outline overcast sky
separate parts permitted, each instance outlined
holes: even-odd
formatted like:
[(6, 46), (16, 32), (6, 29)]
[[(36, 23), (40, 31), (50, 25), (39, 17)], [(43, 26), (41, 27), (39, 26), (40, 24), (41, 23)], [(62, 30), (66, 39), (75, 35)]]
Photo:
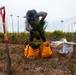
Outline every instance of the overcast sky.
[[(47, 17), (46, 18), (46, 19), (48, 23), (47, 29), (45, 30), (49, 31), (53, 31), (57, 29), (58, 31), (58, 29), (61, 30), (62, 28), (60, 21), (63, 20), (65, 20), (70, 18), (74, 19), (71, 17), (76, 17), (76, 0), (0, 0), (0, 7), (3, 6), (7, 7), (6, 8), (6, 19), (8, 30), (8, 31), (12, 31), (12, 23), (11, 19), (10, 14), (13, 14), (13, 21), (14, 27), (14, 31), (15, 31), (19, 30), (17, 29), (18, 27), (16, 26), (18, 26), (17, 22), (18, 24), (17, 20), (17, 16), (20, 16), (19, 21), (19, 27), (20, 25), (19, 31), (24, 31), (25, 24), (24, 23), (25, 19), (22, 17), (25, 16), (26, 12), (30, 9), (35, 9), (39, 12), (40, 11), (44, 11), (48, 13)], [(0, 22), (0, 31), (1, 29), (1, 20)]]

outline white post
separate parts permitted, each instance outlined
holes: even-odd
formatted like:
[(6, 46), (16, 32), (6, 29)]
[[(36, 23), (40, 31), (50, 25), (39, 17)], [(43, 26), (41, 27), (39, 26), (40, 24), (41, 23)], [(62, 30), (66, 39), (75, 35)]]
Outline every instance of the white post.
[(65, 21), (61, 20), (62, 27), (62, 31), (64, 31), (63, 28), (64, 30), (63, 26), (63, 22)]
[(18, 20), (18, 34), (19, 32), (19, 16), (17, 16)]
[(10, 17), (11, 15), (12, 25), (12, 32), (14, 32), (13, 20), (13, 15), (11, 13)]

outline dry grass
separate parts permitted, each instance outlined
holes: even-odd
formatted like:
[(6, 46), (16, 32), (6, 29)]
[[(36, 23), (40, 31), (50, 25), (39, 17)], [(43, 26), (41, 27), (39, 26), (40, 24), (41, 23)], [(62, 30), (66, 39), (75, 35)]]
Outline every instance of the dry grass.
[[(9, 46), (9, 50), (12, 63), (11, 64), (11, 74), (14, 75), (76, 75), (76, 47), (74, 47), (74, 52), (71, 54), (69, 55), (68, 53), (67, 55), (65, 54), (62, 55), (54, 52), (52, 56), (50, 58), (46, 58), (44, 59), (40, 57), (33, 59), (28, 59), (23, 56), (24, 45), (20, 44), (8, 44)], [(6, 75), (7, 71), (6, 69), (7, 61), (7, 55), (5, 49), (6, 49), (4, 44), (2, 43), (0, 43), (0, 75)]]

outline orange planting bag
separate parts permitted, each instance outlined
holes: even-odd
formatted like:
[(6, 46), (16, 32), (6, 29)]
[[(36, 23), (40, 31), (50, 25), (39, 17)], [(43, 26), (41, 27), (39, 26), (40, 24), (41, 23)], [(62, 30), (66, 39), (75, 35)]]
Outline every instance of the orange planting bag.
[(40, 53), (41, 57), (46, 58), (46, 57), (50, 57), (52, 53), (53, 53), (51, 49), (50, 44), (49, 42), (44, 42), (40, 47), (40, 51), (41, 55)]
[(27, 45), (26, 44), (26, 48), (24, 50), (24, 56), (28, 58), (33, 57), (38, 57), (39, 55), (39, 48), (35, 49), (34, 50), (31, 46)]

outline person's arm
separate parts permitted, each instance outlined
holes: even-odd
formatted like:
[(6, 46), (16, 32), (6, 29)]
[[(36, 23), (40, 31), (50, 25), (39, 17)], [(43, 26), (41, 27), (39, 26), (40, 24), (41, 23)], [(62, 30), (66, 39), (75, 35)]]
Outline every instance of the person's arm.
[(33, 29), (30, 24), (26, 21), (25, 23), (26, 25), (26, 29), (27, 31), (31, 31)]
[(42, 18), (41, 19), (40, 21), (44, 21), (45, 17), (46, 19), (47, 13), (45, 12), (40, 12), (39, 11), (38, 16)]

